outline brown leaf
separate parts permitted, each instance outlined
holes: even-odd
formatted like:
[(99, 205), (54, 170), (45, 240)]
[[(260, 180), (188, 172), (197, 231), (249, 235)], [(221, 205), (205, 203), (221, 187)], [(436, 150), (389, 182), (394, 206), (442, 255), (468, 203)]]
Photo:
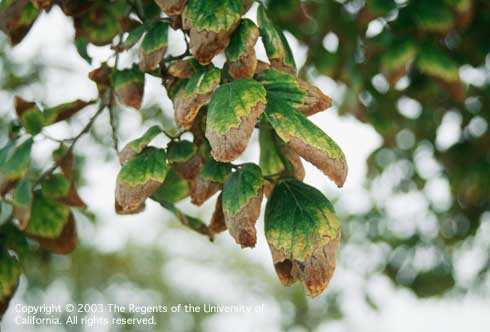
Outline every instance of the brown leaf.
[(33, 21), (26, 25), (22, 20), (22, 16), (24, 12), (25, 7), (29, 5), (30, 0), (18, 0), (16, 1), (12, 1), (3, 12), (0, 13), (0, 30), (4, 31), (8, 35), (10, 39), (11, 44), (14, 46), (21, 42), (27, 34), (32, 26)]
[(13, 215), (19, 222), (19, 226), (18, 224), (19, 229), (23, 231), (27, 228), (31, 214), (31, 205), (28, 206), (14, 205), (13, 211)]
[(187, 180), (193, 179), (197, 177), (201, 169), (203, 162), (201, 155), (197, 152), (192, 158), (184, 162), (178, 162), (172, 163), (172, 167), (178, 175)]
[[(230, 39), (231, 32), (239, 25), (235, 23), (235, 25), (231, 31), (223, 31), (217, 32), (202, 30), (204, 31), (199, 31), (195, 29), (190, 29), (190, 46), (193, 54), (199, 62), (204, 65), (210, 63), (214, 57), (216, 55), (220, 53), (228, 46)], [(184, 28), (186, 27), (184, 20)]]
[(15, 99), (15, 110), (18, 118), (21, 119), (22, 119), (23, 114), (28, 110), (36, 107), (36, 104), (33, 102), (29, 102), (18, 96), (16, 96)]
[(192, 204), (199, 206), (201, 205), (217, 192), (223, 188), (223, 184), (207, 180), (200, 175), (198, 175), (195, 179), (189, 180), (189, 184), (190, 194)]
[(116, 185), (116, 212), (119, 214), (133, 214), (142, 211), (144, 204), (145, 200), (160, 187), (161, 184), (162, 183), (154, 180), (150, 180), (145, 183), (133, 186), (118, 181)]
[(193, 75), (195, 72), (195, 68), (193, 64), (192, 65), (192, 60), (177, 60), (170, 65), (168, 69), (168, 74), (176, 78), (185, 79), (190, 79)]
[(72, 180), (70, 184), (70, 186), (67, 196), (57, 200), (61, 203), (71, 207), (76, 207), (84, 209), (88, 207), (87, 206), (86, 203), (82, 200), (77, 191), (74, 181)]
[(227, 229), (225, 221), (224, 216), (222, 205), (222, 194), (220, 194), (216, 200), (215, 209), (212, 216), (209, 228), (211, 232), (211, 233), (216, 234), (220, 233), (226, 230)]
[(252, 248), (255, 247), (256, 241), (256, 232), (255, 225), (260, 214), (260, 209), (263, 197), (263, 189), (260, 189), (256, 197), (252, 198), (235, 216), (229, 216), (226, 211), (224, 211), (225, 223), (231, 235), (242, 248), (248, 247)]
[(48, 9), (52, 6), (53, 2), (53, 0), (31, 0), (31, 1), (36, 8), (41, 9)]
[(240, 56), (238, 61), (230, 62), (228, 64), (228, 71), (230, 75), (233, 79), (252, 78), (255, 72), (257, 64), (257, 60), (256, 56), (255, 51), (251, 51), (251, 52), (244, 55)]
[(76, 235), (76, 225), (74, 219), (73, 214), (70, 212), (68, 221), (64, 227), (59, 237), (55, 239), (49, 239), (36, 236), (30, 236), (34, 239), (37, 240), (41, 247), (42, 248), (52, 253), (60, 255), (66, 255), (71, 253), (75, 249), (77, 236)]
[(294, 108), (307, 116), (315, 114), (324, 110), (332, 106), (332, 101), (330, 97), (326, 96), (319, 88), (308, 83), (298, 78), (297, 78), (300, 88), (306, 92), (306, 95), (302, 105), (296, 107)]
[(158, 66), (162, 60), (167, 50), (167, 48), (161, 48), (147, 54), (145, 54), (144, 50), (140, 47), (139, 53), (139, 57), (140, 61), (139, 66), (140, 70), (144, 72), (155, 70)]
[(276, 272), (282, 284), (288, 286), (297, 281), (302, 282), (309, 295), (314, 298), (321, 293), (328, 285), (333, 275), (336, 264), (336, 253), (340, 240), (340, 231), (334, 240), (330, 241), (325, 246), (315, 248), (312, 255), (306, 258), (304, 262), (287, 259), (282, 251), (278, 251), (271, 247), (272, 256)]
[(169, 16), (174, 16), (181, 15), (184, 10), (187, 0), (155, 0), (155, 1), (159, 6), (163, 12)]
[(132, 107), (136, 109), (140, 109), (142, 104), (143, 97), (144, 91), (144, 85), (139, 83), (130, 83), (132, 84), (127, 84), (117, 89), (116, 88), (116, 93), (122, 104)]

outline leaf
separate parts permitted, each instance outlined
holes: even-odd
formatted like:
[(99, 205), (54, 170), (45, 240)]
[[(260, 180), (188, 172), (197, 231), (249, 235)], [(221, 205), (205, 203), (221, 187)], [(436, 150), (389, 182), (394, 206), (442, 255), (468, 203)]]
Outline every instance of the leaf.
[(16, 291), (19, 280), (21, 273), (21, 267), (17, 259), (11, 255), (7, 249), (0, 247), (0, 317), (2, 317), (8, 307), (10, 301)]
[(260, 207), (263, 197), (263, 180), (260, 168), (254, 164), (249, 163), (242, 166), (239, 170), (228, 177), (223, 189), (223, 211), (226, 225), (230, 233), (237, 243), (243, 247), (254, 247), (256, 242), (256, 234), (255, 225), (260, 213)]
[(288, 43), (282, 31), (276, 28), (266, 13), (263, 5), (259, 5), (257, 12), (257, 18), (260, 31), (267, 55), (270, 61), (272, 68), (281, 71), (288, 72), (294, 74), (296, 73), (296, 66), (292, 52)]
[(55, 254), (62, 255), (67, 255), (73, 252), (76, 246), (77, 235), (76, 234), (76, 226), (74, 218), (72, 213), (70, 212), (67, 221), (58, 237), (53, 239), (49, 238), (37, 237), (33, 236), (38, 242), (43, 249)]
[(455, 82), (459, 81), (459, 67), (455, 61), (450, 58), (443, 52), (433, 47), (425, 46), (419, 52), (416, 64), (419, 70), (424, 73), (447, 82)]
[(44, 113), (44, 121), (45, 125), (49, 125), (61, 121), (66, 120), (86, 107), (95, 103), (95, 101), (89, 101), (75, 100), (75, 101), (62, 104), (55, 107), (49, 108), (44, 110), (43, 115)]
[(13, 213), (14, 217), (19, 221), (19, 227), (21, 230), (25, 230), (28, 224), (30, 217), (31, 213), (32, 197), (32, 187), (30, 182), (26, 179), (22, 179), (17, 185), (13, 197), (14, 208)]
[(166, 52), (168, 45), (168, 23), (164, 22), (157, 22), (152, 26), (146, 34), (141, 45), (139, 55), (140, 62), (139, 66), (140, 70), (144, 72), (149, 71), (156, 69), (162, 60)]
[(142, 151), (155, 137), (162, 133), (162, 129), (157, 125), (156, 125), (149, 128), (141, 137), (130, 142), (119, 152), (119, 159), (121, 164), (124, 164), (128, 160), (132, 159), (136, 155)]
[(436, 2), (421, 2), (416, 4), (415, 14), (413, 15), (415, 22), (417, 26), (420, 30), (425, 31), (439, 33), (447, 33), (453, 28), (454, 24), (454, 17), (450, 9)]
[(271, 194), (266, 207), (265, 218), (265, 233), (272, 255), (275, 268), (279, 278), (283, 284), (289, 285), (297, 281), (302, 282), (305, 289), (312, 298), (318, 295), (327, 287), (335, 269), (335, 257), (340, 238), (340, 230), (333, 207), (320, 191), (297, 180), (284, 180), (279, 183)]
[(69, 217), (70, 211), (69, 207), (48, 198), (40, 191), (35, 191), (33, 195), (33, 200), (30, 220), (26, 232), (29, 235), (37, 239), (41, 238), (54, 239), (58, 238), (61, 234), (65, 225), (67, 224)]
[(185, 179), (193, 179), (199, 174), (202, 163), (202, 159), (200, 155), (196, 146), (192, 142), (185, 140), (174, 142), (169, 143), (168, 148), (168, 153), (167, 158), (169, 163), (170, 163), (177, 174)]
[(223, 211), (222, 202), (222, 192), (218, 197), (215, 205), (215, 209), (212, 216), (210, 224), (209, 229), (213, 234), (217, 234), (222, 232), (226, 230), (227, 228)]
[(53, 4), (53, 0), (31, 0), (31, 1), (36, 8), (40, 10), (44, 9), (48, 10), (52, 5)]
[(17, 146), (13, 152), (9, 153), (4, 162), (0, 166), (0, 178), (8, 180), (17, 180), (23, 177), (27, 171), (29, 167), (30, 163), (31, 151), (33, 143), (33, 138), (29, 138), (21, 144)]
[(137, 212), (142, 208), (147, 197), (151, 196), (160, 186), (164, 181), (169, 168), (166, 162), (166, 155), (165, 150), (152, 147), (147, 147), (140, 153), (125, 163), (122, 167), (118, 175), (116, 187), (116, 211), (121, 214), (128, 214)]
[(319, 88), (315, 87), (291, 74), (274, 70), (266, 69), (258, 70), (255, 79), (262, 83), (267, 91), (267, 95), (288, 103), (295, 109), (307, 116), (313, 115), (330, 107), (332, 103), (330, 98), (324, 94)]
[(417, 54), (417, 50), (414, 44), (408, 40), (404, 40), (392, 44), (392, 46), (384, 52), (381, 58), (381, 67), (382, 71), (392, 86), (401, 78), (405, 75), (407, 71), (407, 67), (415, 60)]
[(177, 16), (182, 14), (184, 10), (187, 0), (155, 0), (155, 1), (159, 6), (164, 13), (169, 16)]
[(83, 59), (90, 65), (92, 64), (92, 59), (89, 54), (88, 51), (88, 47), (89, 43), (85, 38), (81, 37), (75, 39), (75, 46), (79, 55)]
[(196, 72), (183, 88), (178, 91), (174, 104), (175, 108), (175, 118), (178, 125), (185, 129), (189, 129), (197, 115), (201, 107), (205, 104), (216, 89), (221, 79), (221, 72), (216, 67), (208, 70)]
[(142, 108), (141, 107), (144, 91), (144, 73), (135, 68), (123, 70), (113, 72), (112, 80), (115, 91), (115, 93), (121, 102), (124, 105), (138, 109)]
[(228, 71), (233, 79), (252, 78), (254, 74), (257, 64), (257, 59), (254, 47), (260, 34), (256, 25), (250, 19), (243, 19), (240, 24), (239, 28), (234, 33), (231, 38), (230, 43), (225, 52), (228, 62)]
[(230, 40), (230, 36), (239, 24), (242, 10), (242, 0), (236, 0), (209, 1), (205, 0), (189, 0), (183, 15), (183, 28), (190, 31), (190, 45), (193, 54), (201, 64), (206, 64), (210, 63), (214, 56), (223, 51), (228, 45)]
[(162, 185), (155, 191), (150, 198), (158, 202), (166, 202), (174, 204), (184, 199), (189, 196), (189, 186), (186, 180), (181, 177), (172, 169), (170, 169)]
[(190, 79), (198, 71), (205, 70), (207, 67), (202, 66), (198, 63), (196, 59), (192, 58), (184, 60), (178, 60), (174, 62), (170, 65), (168, 69), (168, 73), (172, 76), (176, 78), (186, 79)]
[(62, 174), (54, 174), (49, 177), (41, 183), (41, 190), (44, 196), (50, 199), (56, 200), (65, 197), (69, 193), (70, 185), (70, 181)]
[(342, 187), (345, 181), (347, 174), (347, 165), (345, 157), (342, 151), (334, 141), (319, 128), (302, 114), (293, 109), (288, 103), (275, 98), (269, 98), (265, 113), (267, 119), (281, 139), (285, 141), (296, 153), (314, 165), (337, 184), (338, 187)]
[(211, 153), (216, 160), (225, 162), (234, 160), (240, 156), (247, 146), (256, 123), (258, 117), (264, 110), (266, 102), (266, 92), (262, 85), (255, 81), (250, 79), (241, 79), (223, 85), (218, 88), (211, 98), (208, 110), (207, 118), (206, 137), (208, 139), (212, 149)]
[(141, 24), (129, 32), (125, 40), (122, 44), (121, 46), (121, 50), (127, 50), (131, 48), (140, 41), (140, 40), (145, 32), (146, 26), (142, 24)]
[(203, 166), (200, 175), (206, 180), (214, 182), (223, 184), (231, 173), (232, 169), (232, 165), (228, 163), (224, 163), (215, 161), (214, 159), (210, 157), (206, 161)]
[(28, 33), (35, 20), (36, 20), (40, 12), (33, 5), (30, 0), (18, 0), (16, 1), (5, 1), (0, 8), (0, 30), (4, 31), (9, 38), (11, 45), (15, 46), (21, 42)]

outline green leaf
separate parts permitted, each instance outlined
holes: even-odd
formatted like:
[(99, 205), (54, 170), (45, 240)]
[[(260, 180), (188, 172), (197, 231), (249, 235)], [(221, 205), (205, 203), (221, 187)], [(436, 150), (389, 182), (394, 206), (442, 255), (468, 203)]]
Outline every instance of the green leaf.
[(426, 2), (417, 2), (414, 12), (414, 19), (418, 27), (422, 30), (432, 32), (441, 33), (445, 33), (449, 32), (454, 25), (454, 17), (452, 13), (448, 7), (440, 3), (436, 2)]
[(212, 158), (208, 158), (204, 164), (201, 170), (200, 175), (206, 180), (211, 181), (216, 183), (220, 183), (224, 184), (224, 183), (227, 178), (231, 173), (232, 169), (232, 165), (228, 163), (217, 162)]
[(450, 83), (459, 81), (459, 67), (455, 61), (450, 58), (443, 52), (434, 47), (428, 46), (426, 45), (420, 49), (417, 60), (416, 65), (420, 71), (426, 74)]
[(4, 313), (7, 310), (10, 300), (13, 296), (16, 290), (19, 280), (21, 272), (21, 267), (19, 263), (16, 258), (9, 254), (8, 250), (5, 249), (0, 246), (0, 318)]
[(256, 25), (250, 19), (243, 19), (240, 24), (239, 28), (234, 33), (231, 38), (229, 46), (226, 48), (225, 52), (228, 62), (228, 70), (230, 74), (234, 79), (247, 78), (252, 78), (257, 65), (257, 60), (254, 48), (260, 34)]
[(35, 103), (27, 101), (19, 97), (15, 97), (15, 110), (20, 122), (29, 134), (34, 135), (38, 134), (42, 129), (44, 125), (44, 119), (43, 114), (38, 108)]
[(183, 141), (178, 141), (169, 143), (167, 153), (167, 158), (170, 164), (171, 163), (184, 162), (190, 160), (197, 152), (197, 148), (192, 142), (185, 140), (181, 140)]
[(117, 212), (122, 214), (139, 212), (144, 205), (146, 198), (153, 194), (161, 185), (164, 181), (169, 168), (166, 162), (166, 155), (165, 150), (152, 147), (147, 147), (140, 153), (125, 163), (118, 175), (116, 187), (116, 202)]
[(236, 0), (208, 1), (206, 0), (189, 0), (183, 15), (183, 26), (185, 30), (190, 30), (190, 44), (193, 54), (201, 64), (207, 64), (218, 54), (228, 46), (231, 34), (238, 25), (240, 20), (242, 8), (242, 0)]
[(24, 178), (17, 185), (13, 196), (14, 208), (14, 213), (15, 218), (19, 221), (19, 228), (22, 230), (26, 228), (30, 218), (31, 213), (32, 195), (32, 188), (31, 184), (28, 180)]
[(146, 26), (142, 24), (138, 26), (128, 33), (128, 34), (125, 40), (122, 44), (121, 47), (123, 50), (127, 50), (131, 48), (137, 43), (139, 42), (145, 32), (146, 28)]
[(54, 174), (49, 177), (41, 183), (41, 190), (44, 196), (47, 198), (56, 200), (65, 197), (69, 193), (70, 187), (70, 181), (62, 174)]
[(35, 191), (34, 193), (30, 220), (27, 228), (26, 233), (32, 236), (50, 239), (57, 239), (61, 234), (65, 225), (67, 224), (69, 217), (70, 211), (69, 207), (55, 201), (49, 199), (40, 191)]
[(323, 195), (320, 191), (297, 180), (286, 180), (280, 182), (273, 191), (267, 203), (265, 215), (265, 233), (272, 255), (276, 271), (282, 283), (289, 285), (297, 281), (301, 281), (310, 296), (314, 297), (320, 294), (327, 286), (333, 274), (335, 267), (335, 255), (340, 239), (340, 230), (332, 204)]
[(185, 129), (188, 129), (192, 126), (193, 122), (202, 106), (205, 104), (216, 89), (221, 79), (221, 71), (216, 68), (212, 68), (212, 69), (196, 72), (186, 84), (183, 88), (180, 89), (175, 98), (174, 106), (175, 110), (175, 117), (177, 124)]
[(135, 108), (140, 110), (144, 92), (144, 73), (138, 69), (133, 67), (134, 68), (116, 71), (112, 74), (112, 81), (115, 92), (121, 103), (127, 106)]
[(89, 64), (91, 65), (92, 63), (92, 59), (88, 53), (88, 47), (89, 43), (88, 43), (87, 39), (83, 38), (76, 38), (75, 41), (75, 46), (79, 55), (83, 59)]
[(289, 73), (282, 72), (268, 69), (264, 69), (256, 74), (255, 79), (263, 84), (267, 92), (267, 96), (273, 98), (289, 103), (293, 108), (307, 116), (313, 115), (330, 107), (331, 105), (331, 99), (327, 96), (319, 89)]
[(123, 148), (119, 154), (119, 157), (121, 164), (132, 158), (139, 153), (158, 135), (163, 132), (161, 128), (157, 125), (156, 125), (149, 128), (141, 137), (130, 142)]
[(33, 138), (29, 138), (19, 145), (15, 149), (8, 157), (0, 167), (0, 177), (4, 179), (10, 180), (14, 180), (19, 179), (24, 176), (28, 169), (30, 164), (31, 152), (33, 142)]
[(272, 126), (280, 138), (286, 142), (296, 153), (314, 165), (335, 182), (339, 187), (343, 186), (347, 173), (347, 165), (345, 157), (342, 151), (336, 143), (318, 127), (310, 121), (301, 113), (295, 110), (287, 103), (275, 98), (269, 98), (265, 113), (265, 117)]
[(273, 68), (282, 71), (284, 71), (295, 74), (296, 72), (296, 66), (291, 49), (284, 35), (281, 30), (275, 27), (273, 23), (267, 15), (264, 6), (260, 5), (257, 11), (257, 17), (260, 31), (267, 55)]
[(140, 58), (140, 62), (139, 67), (142, 72), (151, 71), (157, 68), (159, 64), (162, 60), (168, 46), (168, 23), (164, 22), (158, 22), (151, 26), (146, 34), (141, 45), (139, 56)]
[(406, 74), (407, 66), (411, 64), (415, 59), (417, 54), (417, 50), (414, 44), (407, 40), (401, 40), (403, 41), (394, 42), (383, 54), (381, 58), (381, 68), (388, 80), (392, 85), (396, 83), (402, 76)]
[(220, 86), (212, 96), (208, 109), (207, 119), (206, 136), (210, 143), (213, 157), (219, 161), (226, 162), (234, 160), (241, 155), (247, 146), (256, 123), (258, 117), (264, 110), (266, 102), (266, 92), (263, 86), (259, 83), (251, 79), (241, 79)]
[(154, 200), (158, 202), (166, 202), (174, 204), (184, 199), (189, 196), (189, 186), (186, 180), (181, 177), (172, 169), (170, 169), (162, 185), (155, 191), (151, 197)]
[(249, 163), (244, 165), (236, 172), (229, 176), (225, 183), (223, 190), (223, 211), (226, 225), (235, 241), (243, 247), (254, 247), (256, 242), (256, 234), (255, 225), (260, 213), (260, 207), (263, 196), (263, 188), (264, 182), (260, 168), (254, 164)]

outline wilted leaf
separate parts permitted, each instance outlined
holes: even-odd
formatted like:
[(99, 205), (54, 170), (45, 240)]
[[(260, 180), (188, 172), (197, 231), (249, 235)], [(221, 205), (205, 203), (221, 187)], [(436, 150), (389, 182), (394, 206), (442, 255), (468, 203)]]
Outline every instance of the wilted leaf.
[(172, 76), (176, 78), (185, 79), (190, 79), (197, 71), (206, 69), (202, 66), (193, 58), (189, 59), (183, 60), (178, 60), (174, 62), (170, 65), (168, 69), (168, 73)]
[(90, 80), (91, 80), (96, 83), (98, 91), (99, 91), (99, 95), (103, 95), (107, 88), (111, 87), (111, 82), (112, 68), (110, 67), (105, 63), (103, 63), (100, 67), (91, 71), (88, 76)]
[(43, 249), (55, 254), (62, 255), (66, 255), (71, 253), (75, 249), (77, 237), (76, 232), (76, 226), (74, 218), (72, 213), (70, 212), (68, 216), (68, 220), (64, 226), (59, 236), (53, 239), (49, 238), (40, 237), (32, 236), (32, 238), (36, 239), (40, 245)]
[(140, 60), (139, 67), (142, 72), (149, 71), (156, 69), (161, 61), (162, 61), (167, 49), (168, 45), (168, 23), (164, 22), (157, 22), (152, 26), (146, 34), (141, 45), (139, 56)]
[(175, 98), (174, 106), (175, 110), (175, 118), (178, 125), (188, 130), (192, 125), (195, 118), (201, 107), (205, 104), (216, 89), (221, 79), (221, 74), (220, 70), (216, 68), (213, 68), (209, 70), (196, 72), (183, 88), (180, 89)]
[(209, 228), (211, 232), (211, 233), (216, 234), (220, 233), (226, 230), (227, 228), (223, 211), (222, 200), (222, 194), (220, 194), (217, 199), (215, 206), (215, 209), (212, 216)]
[(4, 314), (8, 307), (10, 300), (13, 296), (17, 287), (19, 280), (21, 272), (21, 268), (19, 263), (16, 258), (9, 253), (7, 249), (0, 248), (0, 318)]
[(45, 125), (49, 125), (57, 122), (65, 120), (69, 118), (78, 112), (86, 107), (95, 103), (95, 101), (89, 101), (75, 100), (75, 101), (62, 104), (51, 108), (45, 109), (43, 113), (44, 117)]
[(267, 15), (263, 6), (264, 5), (260, 5), (257, 11), (257, 17), (260, 31), (267, 55), (271, 63), (273, 69), (288, 72), (294, 74), (296, 73), (296, 66), (292, 52), (288, 43), (284, 35), (281, 30), (277, 29)]
[(158, 202), (167, 202), (173, 204), (178, 202), (189, 196), (189, 186), (186, 180), (181, 177), (172, 169), (170, 169), (164, 180), (163, 184), (155, 191), (151, 197), (154, 200)]
[(25, 230), (28, 224), (31, 215), (32, 195), (32, 186), (30, 182), (26, 179), (22, 179), (17, 185), (13, 197), (14, 207), (13, 214), (15, 218), (19, 221), (19, 227), (21, 230)]
[(331, 99), (327, 96), (318, 88), (302, 80), (291, 74), (274, 70), (266, 69), (266, 67), (257, 71), (256, 79), (263, 84), (267, 92), (267, 97), (273, 97), (282, 101), (289, 103), (293, 108), (307, 116), (313, 115), (330, 107), (331, 105)]
[(250, 79), (241, 79), (220, 86), (213, 95), (208, 108), (206, 134), (212, 149), (211, 153), (216, 160), (225, 162), (234, 160), (241, 155), (247, 146), (256, 123), (258, 117), (264, 110), (266, 102), (266, 91), (260, 83)]
[(237, 171), (228, 177), (223, 188), (223, 211), (226, 225), (230, 233), (237, 243), (243, 247), (254, 247), (256, 242), (256, 232), (255, 225), (260, 213), (260, 207), (263, 197), (263, 179), (261, 171), (257, 165), (249, 163), (244, 165)]
[(127, 214), (139, 211), (143, 205), (146, 199), (156, 191), (164, 181), (169, 168), (166, 162), (166, 155), (165, 150), (152, 147), (147, 147), (140, 153), (125, 163), (122, 167), (117, 179), (116, 190), (116, 212), (123, 214)]
[(202, 159), (200, 155), (196, 146), (192, 142), (185, 140), (181, 140), (183, 141), (178, 141), (169, 143), (167, 157), (169, 162), (177, 174), (185, 179), (193, 179), (199, 174), (202, 164)]
[(21, 42), (28, 32), (39, 14), (39, 10), (34, 7), (30, 0), (5, 0), (0, 7), (0, 30), (4, 31), (8, 36), (12, 45), (14, 46)]
[(293, 109), (288, 103), (275, 98), (269, 98), (265, 113), (267, 119), (281, 139), (285, 141), (296, 153), (314, 165), (335, 182), (337, 186), (342, 187), (345, 181), (347, 174), (347, 165), (345, 157), (342, 151), (334, 141), (319, 128), (302, 114)]
[(187, 0), (155, 0), (155, 1), (159, 6), (164, 13), (169, 16), (175, 16), (180, 15), (183, 13)]
[(112, 81), (113, 85), (116, 94), (119, 99), (124, 105), (138, 109), (142, 108), (141, 107), (144, 91), (144, 73), (135, 68), (123, 70), (113, 72)]
[(240, 24), (239, 28), (234, 33), (231, 38), (230, 43), (225, 52), (228, 62), (228, 70), (233, 79), (249, 78), (253, 77), (257, 64), (257, 60), (254, 48), (260, 34), (256, 25), (250, 19), (243, 19)]
[(124, 164), (128, 160), (132, 159), (136, 155), (142, 151), (155, 137), (162, 133), (162, 129), (156, 125), (149, 128), (141, 137), (130, 142), (119, 152), (119, 159), (121, 164)]
[(327, 286), (335, 269), (335, 257), (340, 238), (340, 230), (333, 207), (320, 191), (297, 180), (286, 180), (280, 182), (273, 191), (267, 204), (265, 215), (265, 233), (272, 255), (276, 271), (282, 284), (289, 285), (297, 281), (302, 282), (306, 290), (311, 297), (319, 295)]
[(236, 0), (208, 1), (206, 0), (189, 0), (183, 15), (183, 28), (190, 31), (190, 44), (193, 54), (201, 64), (209, 64), (213, 58), (227, 47), (230, 40), (230, 36), (238, 25), (240, 20), (242, 8), (242, 0)]
[(25, 129), (28, 134), (35, 135), (41, 131), (45, 124), (44, 114), (38, 109), (35, 103), (27, 101), (17, 96), (15, 99), (15, 108), (17, 116), (20, 122)]

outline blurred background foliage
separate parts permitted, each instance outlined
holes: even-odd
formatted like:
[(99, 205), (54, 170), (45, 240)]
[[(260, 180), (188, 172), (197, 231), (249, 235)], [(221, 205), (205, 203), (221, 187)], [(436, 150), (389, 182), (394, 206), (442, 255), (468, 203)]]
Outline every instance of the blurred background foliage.
[[(300, 71), (302, 77), (312, 80), (327, 76), (343, 93), (334, 106), (342, 116), (352, 116), (373, 127), (382, 138), (382, 145), (370, 155), (364, 189), (369, 202), (366, 208), (356, 212), (342, 206), (337, 213), (343, 224), (343, 249), (339, 255), (341, 269), (356, 271), (367, 280), (373, 275), (383, 273), (396, 285), (411, 290), (419, 297), (460, 295), (470, 291), (487, 295), (490, 282), (490, 243), (488, 239), (490, 216), (490, 133), (488, 129), (490, 98), (490, 2), (483, 0), (366, 0), (335, 1), (327, 0), (268, 0), (267, 4), (274, 22), (307, 47), (306, 61)], [(326, 321), (338, 319), (344, 314), (339, 301), (349, 287), (348, 280), (327, 291), (328, 295), (314, 302), (307, 300), (300, 286), (284, 289), (272, 274), (265, 273), (261, 264), (233, 252), (224, 258), (219, 248), (208, 249), (205, 241), (181, 230), (166, 226), (155, 233), (162, 238), (154, 249), (133, 244), (116, 253), (102, 253), (82, 235), (79, 248), (69, 257), (31, 255), (24, 265), (28, 282), (23, 284), (23, 300), (29, 304), (42, 303), (50, 291), (60, 294), (67, 293), (68, 301), (116, 303), (129, 299), (149, 303), (206, 303), (219, 301), (196, 284), (184, 284), (178, 279), (187, 273), (174, 268), (184, 262), (196, 275), (184, 277), (184, 281), (199, 279), (202, 265), (207, 268), (211, 278), (233, 280), (235, 290), (247, 299), (255, 297), (278, 308), (282, 329), (316, 330)], [(42, 88), (43, 65), (38, 63), (19, 63), (5, 54), (6, 38), (0, 35), (0, 87), (3, 94), (15, 95), (24, 89)], [(196, 331), (208, 330), (209, 315), (172, 316), (158, 315), (159, 322), (169, 330)], [(143, 121), (169, 123), (158, 106), (151, 106), (141, 111)], [(471, 273), (460, 272), (466, 255), (477, 250), (480, 258)], [(95, 128), (91, 133), (93, 140), (108, 149), (108, 133)], [(79, 232), (94, 232), (97, 219), (87, 214)], [(193, 250), (172, 250), (173, 237), (180, 237)], [(351, 257), (361, 251), (369, 261), (362, 268)], [(12, 122), (3, 116), (0, 120), (0, 131), (5, 133)], [(364, 301), (375, 310), (377, 306), (366, 291)], [(69, 331), (83, 331), (83, 327), (71, 327)]]

